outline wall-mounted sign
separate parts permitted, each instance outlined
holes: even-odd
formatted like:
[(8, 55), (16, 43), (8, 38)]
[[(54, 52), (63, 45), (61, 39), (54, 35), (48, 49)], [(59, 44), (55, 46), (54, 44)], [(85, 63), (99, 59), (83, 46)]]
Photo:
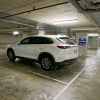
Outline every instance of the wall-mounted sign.
[(81, 46), (85, 46), (86, 44), (86, 38), (79, 38), (79, 43), (77, 43)]

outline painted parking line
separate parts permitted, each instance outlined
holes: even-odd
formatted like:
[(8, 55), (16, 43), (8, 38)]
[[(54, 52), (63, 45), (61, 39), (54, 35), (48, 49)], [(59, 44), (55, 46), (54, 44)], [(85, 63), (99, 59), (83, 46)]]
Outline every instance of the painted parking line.
[(30, 72), (34, 74), (35, 75), (45, 78), (55, 81), (61, 83), (65, 85), (69, 84), (68, 83), (54, 78), (48, 76), (38, 73), (34, 72), (29, 70), (28, 72)]
[(80, 75), (85, 69), (85, 66), (72, 80), (59, 92), (54, 98), (53, 100), (58, 100), (58, 99), (70, 86)]
[[(25, 68), (23, 69), (27, 72), (33, 73), (35, 75), (49, 79), (60, 83), (66, 85), (70, 84), (68, 83), (70, 82), (65, 82), (51, 77), (44, 75), (36, 72), (30, 71), (32, 70), (27, 70), (27, 67), (25, 70)], [(76, 71), (72, 72), (74, 71), (66, 70), (76, 74), (80, 72), (74, 72)], [(9, 61), (7, 64), (13, 65), (13, 63), (9, 63)]]

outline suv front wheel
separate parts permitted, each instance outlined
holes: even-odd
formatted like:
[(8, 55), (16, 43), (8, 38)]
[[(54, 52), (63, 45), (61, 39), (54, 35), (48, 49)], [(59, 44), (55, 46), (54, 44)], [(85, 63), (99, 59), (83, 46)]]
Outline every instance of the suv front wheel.
[(52, 57), (48, 55), (45, 55), (41, 57), (39, 61), (40, 61), (41, 66), (43, 70), (49, 71), (54, 69), (54, 61)]

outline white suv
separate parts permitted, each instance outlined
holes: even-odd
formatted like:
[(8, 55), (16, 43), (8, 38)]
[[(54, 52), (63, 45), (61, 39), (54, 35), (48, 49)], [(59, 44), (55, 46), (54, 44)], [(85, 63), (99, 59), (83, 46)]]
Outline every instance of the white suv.
[(64, 65), (69, 64), (74, 60), (78, 58), (78, 46), (70, 41), (70, 40), (67, 36), (51, 35), (45, 35), (39, 36), (35, 35), (33, 36), (27, 37), (23, 39), (19, 42), (15, 44), (11, 45), (10, 44), (7, 48), (7, 54), (8, 58), (12, 61), (15, 61), (16, 58), (27, 58), (37, 60), (41, 65), (44, 70), (51, 70), (55, 68), (53, 67), (57, 64), (58, 65)]

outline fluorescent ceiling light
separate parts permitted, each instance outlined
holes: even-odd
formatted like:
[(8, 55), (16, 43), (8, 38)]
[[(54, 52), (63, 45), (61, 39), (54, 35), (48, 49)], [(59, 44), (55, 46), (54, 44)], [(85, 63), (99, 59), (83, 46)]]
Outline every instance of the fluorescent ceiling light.
[(14, 31), (13, 34), (14, 35), (18, 35), (20, 33), (18, 31)]
[(91, 37), (99, 36), (99, 34), (97, 33), (90, 33), (92, 34), (88, 34), (88, 36), (93, 36)]
[(71, 20), (66, 20), (58, 21), (54, 22), (55, 26), (57, 24), (65, 24), (74, 23), (78, 22), (78, 19), (75, 19)]

